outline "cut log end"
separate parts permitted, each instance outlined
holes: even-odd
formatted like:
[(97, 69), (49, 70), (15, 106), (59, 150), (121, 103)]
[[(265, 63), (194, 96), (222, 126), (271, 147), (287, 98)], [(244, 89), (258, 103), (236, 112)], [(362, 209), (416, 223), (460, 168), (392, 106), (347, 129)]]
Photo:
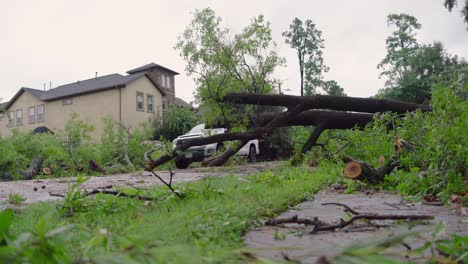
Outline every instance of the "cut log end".
[(51, 173), (51, 169), (47, 167), (43, 167), (42, 170), (43, 174), (46, 175), (50, 175)]
[(354, 179), (358, 178), (361, 174), (362, 172), (362, 168), (360, 163), (356, 161), (350, 161), (346, 163), (344, 167), (343, 173), (346, 178)]

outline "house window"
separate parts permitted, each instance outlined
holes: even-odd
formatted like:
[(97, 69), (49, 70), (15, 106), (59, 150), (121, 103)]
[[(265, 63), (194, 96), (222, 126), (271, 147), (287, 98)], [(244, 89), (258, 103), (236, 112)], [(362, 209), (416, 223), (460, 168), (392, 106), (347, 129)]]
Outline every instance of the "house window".
[(164, 88), (165, 86), (165, 75), (163, 74), (161, 74), (161, 84)]
[(44, 105), (38, 105), (37, 108), (37, 122), (44, 122)]
[(165, 87), (170, 88), (171, 86), (171, 77), (169, 76), (167, 76), (167, 86)]
[(16, 126), (22, 126), (23, 124), (23, 110), (21, 109), (17, 110), (16, 111)]
[(28, 112), (28, 119), (29, 123), (35, 123), (36, 121), (36, 108), (34, 105), (33, 107), (29, 107)]
[(147, 112), (152, 113), (154, 113), (154, 97), (155, 96), (147, 94)]
[(140, 111), (144, 111), (144, 93), (140, 92), (137, 92), (136, 97), (137, 109), (135, 110)]
[(8, 111), (8, 126), (10, 127), (14, 127), (15, 123), (14, 124), (15, 120), (15, 113), (14, 111), (10, 111), (9, 113)]
[(162, 101), (164, 102), (162, 102), (163, 104), (163, 110), (166, 110), (166, 100), (164, 97)]
[(67, 99), (63, 99), (62, 102), (63, 105), (71, 105), (73, 101), (72, 102), (72, 98), (65, 98)]

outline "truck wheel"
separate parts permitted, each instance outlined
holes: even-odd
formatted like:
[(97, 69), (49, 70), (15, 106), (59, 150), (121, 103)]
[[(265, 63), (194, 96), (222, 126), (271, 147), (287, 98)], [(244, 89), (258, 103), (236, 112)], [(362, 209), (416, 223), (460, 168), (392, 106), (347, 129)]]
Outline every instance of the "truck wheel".
[(181, 169), (185, 169), (189, 167), (190, 163), (190, 161), (182, 158), (180, 159), (176, 159), (175, 163), (176, 167), (176, 168)]
[(256, 149), (254, 145), (251, 145), (249, 149), (249, 153), (248, 157), (249, 161), (254, 163), (255, 161), (256, 163), (256, 158), (257, 154), (256, 153)]

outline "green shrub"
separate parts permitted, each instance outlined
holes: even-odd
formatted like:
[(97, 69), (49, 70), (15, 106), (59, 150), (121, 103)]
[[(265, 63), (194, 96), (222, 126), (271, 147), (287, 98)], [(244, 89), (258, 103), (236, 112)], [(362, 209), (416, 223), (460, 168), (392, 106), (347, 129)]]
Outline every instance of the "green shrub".
[(175, 105), (171, 105), (164, 113), (163, 118), (155, 118), (153, 121), (154, 130), (153, 134), (153, 138), (157, 140), (166, 139), (171, 141), (180, 135), (187, 133), (191, 128), (197, 124), (198, 119), (192, 110), (188, 108)]

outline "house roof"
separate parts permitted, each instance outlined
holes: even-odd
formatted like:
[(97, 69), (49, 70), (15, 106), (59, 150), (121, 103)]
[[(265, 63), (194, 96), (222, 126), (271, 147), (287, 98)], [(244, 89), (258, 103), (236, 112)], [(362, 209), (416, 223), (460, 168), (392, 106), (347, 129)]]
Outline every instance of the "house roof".
[(144, 65), (131, 70), (127, 71), (128, 74), (133, 74), (145, 71), (150, 70), (154, 68), (159, 68), (167, 71), (170, 72), (175, 75), (178, 75), (179, 73), (172, 70), (168, 68), (162, 66), (158, 64), (153, 63), (149, 63), (149, 64)]
[[(138, 73), (140, 74), (130, 75), (125, 76), (118, 74), (112, 74), (99, 77), (76, 82), (60, 86), (45, 92), (40, 98), (45, 101), (49, 101), (77, 95), (85, 94), (98, 91), (122, 87), (131, 82), (145, 75), (145, 73)], [(157, 86), (158, 90), (160, 88)]]
[(5, 108), (8, 103), (9, 102), (3, 102), (5, 103), (0, 103), (0, 112), (1, 112), (6, 109), (7, 108)]
[(192, 105), (191, 105), (182, 99), (177, 97), (175, 97), (175, 101), (174, 102), (176, 105), (186, 107), (191, 109), (193, 108)]
[[(56, 87), (56, 88), (46, 91), (23, 87), (19, 90), (11, 100), (6, 104), (5, 109), (8, 109), (17, 99), (23, 92), (28, 92), (44, 101), (52, 101), (74, 96), (82, 95), (101, 91), (125, 87), (129, 83), (141, 77), (146, 76), (146, 72), (141, 72), (139, 73), (125, 76), (118, 74), (112, 74), (90, 79), (76, 82)], [(160, 92), (164, 96), (165, 93), (148, 75), (147, 77)]]

